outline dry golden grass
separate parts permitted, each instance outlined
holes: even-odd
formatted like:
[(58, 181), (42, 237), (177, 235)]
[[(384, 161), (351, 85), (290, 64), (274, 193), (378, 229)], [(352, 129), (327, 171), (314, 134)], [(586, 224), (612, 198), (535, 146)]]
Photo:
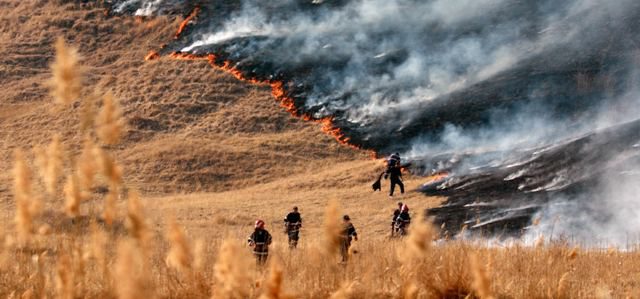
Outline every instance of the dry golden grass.
[(64, 209), (67, 216), (74, 218), (78, 216), (79, 212), (80, 205), (83, 199), (84, 195), (80, 188), (79, 181), (77, 174), (73, 173), (68, 176), (64, 187), (65, 201)]
[(103, 97), (102, 107), (97, 118), (97, 134), (104, 144), (110, 145), (119, 144), (124, 126), (123, 122), (121, 108), (111, 92), (107, 92)]
[(191, 245), (182, 229), (172, 217), (169, 224), (169, 227), (166, 238), (167, 238), (171, 246), (166, 258), (166, 262), (168, 266), (181, 272), (186, 273), (192, 270), (194, 257), (191, 249)]
[[(537, 242), (537, 246), (514, 245), (503, 247), (461, 240), (433, 242), (438, 230), (424, 223), (414, 223), (406, 239), (388, 239), (389, 217), (396, 204), (381, 193), (370, 193), (371, 178), (381, 166), (379, 161), (368, 160), (366, 155), (338, 145), (319, 131), (318, 125), (302, 123), (281, 112), (264, 87), (248, 86), (203, 64), (169, 61), (141, 62), (146, 52), (172, 33), (176, 20), (162, 19), (139, 23), (129, 18), (106, 18), (98, 7), (64, 2), (31, 1), (4, 2), (0, 15), (0, 57), (5, 89), (0, 94), (0, 141), (3, 151), (0, 176), (0, 218), (6, 222), (0, 233), (0, 297), (11, 298), (490, 298), (614, 298), (638, 296), (639, 251), (582, 249), (559, 242)], [(257, 267), (245, 242), (256, 218), (264, 219), (274, 238), (267, 268)], [(347, 265), (339, 264), (335, 240), (342, 213), (350, 214), (360, 238)], [(298, 249), (289, 251), (285, 234), (281, 232), (282, 218), (293, 205), (299, 206), (305, 221)], [(69, 46), (60, 47), (52, 72), (47, 69), (53, 52), (51, 47), (58, 35), (65, 36), (84, 58), (86, 78), (63, 74), (80, 74), (76, 51)], [(424, 208), (437, 204), (440, 199), (410, 193), (401, 198), (418, 218)], [(53, 113), (55, 104), (45, 86), (52, 74), (58, 73), (53, 93), (66, 96), (61, 102), (80, 101), (79, 105), (65, 105)], [(122, 113), (107, 100), (97, 109), (100, 90), (113, 90), (113, 99), (119, 100)], [(419, 186), (419, 178), (406, 177), (408, 189)], [(38, 146), (32, 157), (16, 149)], [(38, 169), (40, 176), (32, 176), (32, 169)], [(33, 34), (19, 34), (21, 29)]]
[(82, 88), (82, 69), (79, 63), (80, 59), (76, 48), (68, 48), (63, 38), (60, 38), (56, 41), (55, 46), (56, 54), (55, 59), (51, 66), (52, 73), (53, 75), (50, 84), (52, 88), (51, 93), (58, 104), (64, 105), (68, 105), (78, 99), (79, 99)]
[(14, 196), (16, 204), (16, 209), (14, 218), (15, 222), (16, 231), (20, 244), (25, 244), (29, 242), (31, 238), (31, 234), (34, 230), (33, 219), (38, 212), (39, 208), (39, 202), (32, 190), (31, 173), (26, 164), (24, 155), (21, 150), (16, 150), (15, 154), (14, 179)]

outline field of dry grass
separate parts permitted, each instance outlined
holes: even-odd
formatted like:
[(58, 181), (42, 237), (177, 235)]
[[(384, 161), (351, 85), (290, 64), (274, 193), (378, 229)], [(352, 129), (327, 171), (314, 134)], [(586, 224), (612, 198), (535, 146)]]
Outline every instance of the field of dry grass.
[[(319, 131), (320, 125), (291, 118), (271, 97), (268, 87), (245, 84), (203, 62), (162, 59), (146, 63), (142, 58), (172, 35), (180, 20), (162, 18), (141, 21), (125, 17), (106, 17), (100, 7), (69, 1), (0, 1), (0, 117), (0, 221), (0, 296), (7, 298), (344, 298), (599, 298), (640, 296), (639, 253), (614, 250), (581, 250), (557, 241), (551, 244), (495, 246), (464, 240), (431, 242), (437, 231), (425, 225), (414, 225), (409, 238), (388, 239), (389, 217), (396, 204), (381, 193), (371, 193), (369, 184), (383, 165), (366, 154), (341, 145)], [(332, 226), (344, 212), (351, 216), (360, 236), (348, 265), (339, 265), (336, 247), (325, 241), (336, 236)], [(245, 242), (256, 218), (263, 218), (274, 237), (268, 267), (257, 269)], [(290, 252), (281, 225), (282, 219), (293, 204), (299, 206), (305, 222), (299, 249)], [(54, 45), (59, 36), (78, 49), (81, 60), (75, 65), (72, 54), (54, 63)], [(423, 209), (441, 201), (411, 192), (402, 197), (417, 217)], [(409, 191), (420, 185), (421, 179), (408, 177), (406, 181)], [(59, 57), (73, 52), (59, 47)], [(80, 69), (85, 71), (82, 82), (77, 80)]]

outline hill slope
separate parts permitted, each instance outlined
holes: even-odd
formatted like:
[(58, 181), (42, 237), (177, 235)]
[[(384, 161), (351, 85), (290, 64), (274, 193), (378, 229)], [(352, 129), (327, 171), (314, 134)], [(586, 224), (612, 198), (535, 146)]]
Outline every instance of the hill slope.
[[(80, 137), (77, 131), (77, 104), (71, 112), (57, 110), (47, 88), (53, 54), (52, 44), (59, 35), (80, 50), (86, 70), (86, 89), (111, 90), (121, 102), (128, 123), (124, 141), (113, 151), (123, 166), (127, 185), (140, 190), (160, 209), (178, 209), (195, 223), (209, 220), (191, 216), (198, 209), (233, 209), (242, 214), (278, 220), (294, 202), (313, 215), (319, 215), (327, 199), (333, 197), (343, 199), (345, 207), (356, 209), (371, 198), (369, 184), (381, 164), (370, 160), (369, 155), (339, 144), (321, 132), (319, 124), (305, 122), (289, 115), (272, 98), (269, 87), (242, 82), (202, 61), (175, 61), (168, 58), (147, 62), (143, 59), (149, 50), (156, 48), (170, 37), (181, 20), (164, 18), (146, 20), (104, 15), (104, 8), (74, 3), (43, 3), (39, 1), (3, 2), (0, 14), (0, 37), (4, 42), (0, 47), (0, 85), (0, 143), (3, 154), (0, 161), (0, 198), (11, 198), (12, 150), (47, 143), (57, 131), (70, 152), (77, 152)], [(393, 205), (383, 193), (375, 197), (380, 209), (358, 210), (357, 214), (382, 227)], [(203, 192), (198, 194), (173, 198), (175, 193)], [(12, 203), (10, 199), (5, 211), (10, 214)], [(409, 190), (418, 182), (408, 182)], [(245, 218), (243, 226), (252, 222)]]

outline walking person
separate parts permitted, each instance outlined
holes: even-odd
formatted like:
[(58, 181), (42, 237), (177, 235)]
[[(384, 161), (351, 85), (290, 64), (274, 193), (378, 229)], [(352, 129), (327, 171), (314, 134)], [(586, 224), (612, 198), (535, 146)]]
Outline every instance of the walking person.
[(349, 253), (349, 249), (351, 246), (352, 239), (353, 240), (357, 241), (358, 239), (357, 233), (355, 228), (351, 222), (349, 215), (343, 215), (343, 229), (341, 233), (341, 246), (340, 250), (342, 259), (341, 263), (345, 263), (348, 261)]
[(390, 189), (389, 198), (393, 198), (395, 187), (397, 184), (400, 188), (401, 194), (404, 194), (404, 185), (402, 181), (401, 160), (399, 153), (395, 153), (387, 159), (387, 169), (385, 174), (385, 178), (388, 176), (390, 180)]
[(302, 225), (302, 219), (297, 206), (294, 206), (291, 212), (287, 214), (284, 220), (285, 231), (288, 236), (289, 249), (295, 249), (299, 240), (299, 232)]
[(249, 236), (248, 241), (250, 247), (253, 247), (253, 253), (256, 259), (257, 266), (261, 266), (266, 263), (268, 256), (268, 246), (272, 243), (272, 238), (269, 232), (264, 228), (265, 224), (263, 220), (258, 219), (255, 223), (255, 229), (253, 233)]

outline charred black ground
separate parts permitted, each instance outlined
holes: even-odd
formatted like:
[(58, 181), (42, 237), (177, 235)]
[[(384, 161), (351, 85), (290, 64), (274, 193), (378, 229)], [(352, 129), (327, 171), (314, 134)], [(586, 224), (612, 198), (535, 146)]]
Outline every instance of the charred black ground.
[[(579, 200), (588, 200), (588, 196), (607, 196), (600, 192), (600, 177), (607, 175), (613, 175), (620, 179), (627, 177), (636, 180), (640, 178), (634, 171), (640, 160), (640, 121), (636, 121), (598, 131), (548, 146), (520, 152), (502, 153), (487, 153), (487, 164), (476, 168), (463, 175), (453, 175), (449, 178), (423, 185), (421, 191), (429, 194), (447, 196), (447, 201), (440, 207), (428, 210), (426, 215), (435, 217), (434, 221), (439, 225), (444, 224), (448, 231), (456, 232), (464, 226), (471, 230), (510, 235), (528, 226), (533, 215), (554, 199)], [(447, 167), (455, 173), (456, 166), (464, 161), (466, 157), (459, 157)], [(432, 158), (428, 161), (442, 161), (447, 159)], [(449, 157), (449, 162), (455, 158)]]
[[(445, 205), (426, 212), (453, 234), (463, 226), (492, 233), (519, 234), (544, 207), (555, 200), (589, 200), (599, 189), (603, 175), (620, 170), (628, 172), (636, 167), (640, 124), (631, 112), (639, 101), (633, 92), (640, 58), (640, 3), (628, 1), (612, 4), (602, 1), (497, 1), (496, 8), (482, 1), (481, 12), (470, 16), (441, 1), (390, 1), (393, 13), (385, 14), (382, 1), (378, 11), (365, 12), (372, 7), (360, 1), (248, 1), (160, 1), (152, 6), (149, 1), (113, 1), (112, 5), (124, 13), (139, 13), (144, 7), (153, 14), (179, 13), (188, 16), (197, 6), (199, 10), (176, 39), (163, 49), (161, 54), (180, 53), (200, 56), (215, 55), (214, 64), (234, 69), (246, 78), (267, 82), (281, 82), (285, 96), (293, 101), (296, 114), (318, 119), (329, 118), (351, 144), (383, 154), (398, 150), (413, 160), (413, 173), (423, 175), (447, 171), (448, 178), (423, 186), (422, 193), (448, 196)], [(470, 151), (468, 147), (449, 146), (446, 142), (447, 128), (454, 127), (459, 134), (494, 136), (488, 133), (515, 124), (525, 124), (517, 131), (523, 139), (496, 150)], [(536, 120), (550, 123), (552, 133), (527, 141), (526, 123)], [(611, 114), (611, 107), (622, 110), (620, 118), (603, 120), (602, 114)], [(482, 145), (490, 148), (491, 138)]]

